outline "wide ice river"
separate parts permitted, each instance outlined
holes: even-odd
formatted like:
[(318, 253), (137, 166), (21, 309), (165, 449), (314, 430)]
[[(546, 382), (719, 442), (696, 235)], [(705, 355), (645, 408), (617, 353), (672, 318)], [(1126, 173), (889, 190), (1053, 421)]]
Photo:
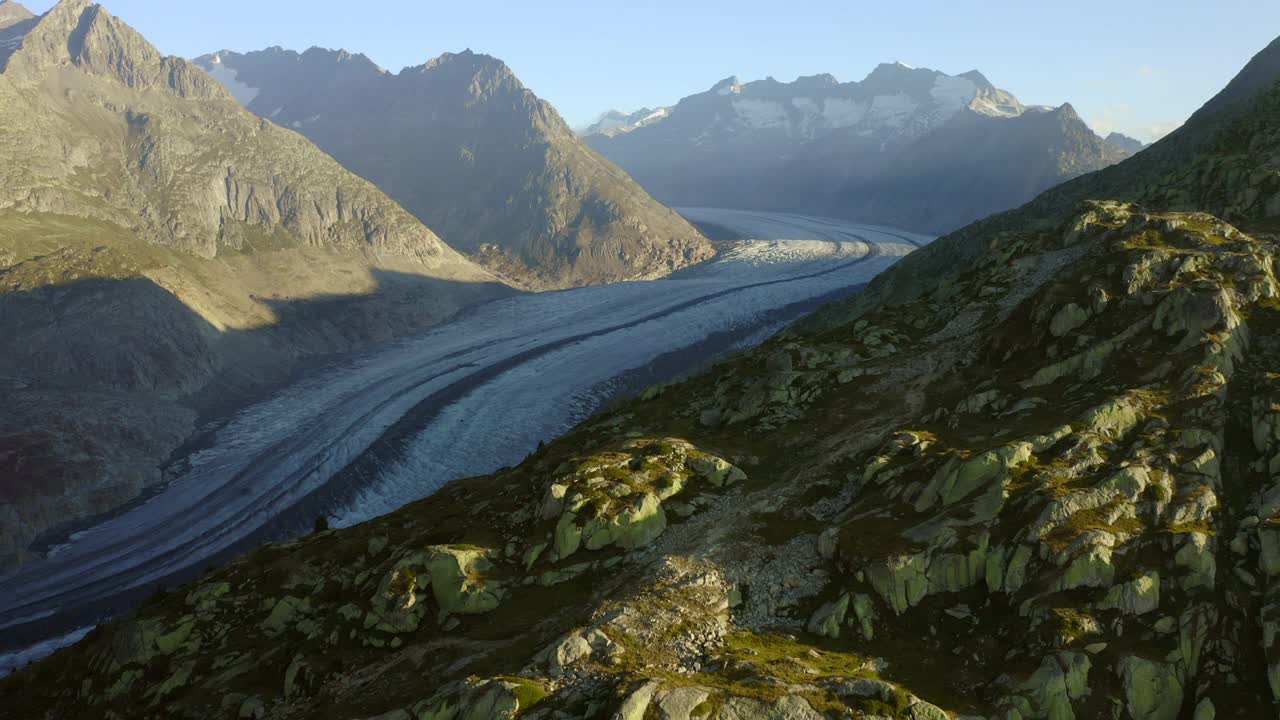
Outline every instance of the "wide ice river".
[(485, 473), (519, 462), (543, 440), (555, 437), (591, 413), (614, 392), (631, 389), (625, 379), (652, 381), (683, 369), (676, 365), (755, 343), (821, 301), (860, 286), (929, 238), (886, 228), (786, 214), (687, 208), (681, 214), (750, 239), (727, 243), (716, 260), (661, 280), (517, 296), (477, 307), (422, 334), (325, 369), (248, 408), (211, 432), (209, 441), (187, 459), (179, 476), (145, 501), (73, 536), (0, 582), (0, 650), (0, 673), (76, 639), (101, 618), (129, 608), (160, 582), (178, 580), (254, 541), (304, 529), (322, 512), (336, 525), (349, 525), (383, 514), (431, 493), (452, 479)]

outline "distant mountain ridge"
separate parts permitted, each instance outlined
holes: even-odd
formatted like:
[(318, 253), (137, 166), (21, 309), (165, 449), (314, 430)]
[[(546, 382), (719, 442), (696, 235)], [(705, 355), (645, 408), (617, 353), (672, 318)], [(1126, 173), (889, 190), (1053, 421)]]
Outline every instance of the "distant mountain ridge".
[(1146, 148), (1148, 144), (1119, 132), (1110, 132), (1104, 139), (1105, 142), (1131, 155), (1135, 154), (1140, 151)]
[(27, 8), (19, 3), (8, 0), (0, 0), (0, 30), (6, 29), (20, 23), (33, 20), (36, 16), (27, 9)]
[(704, 92), (683, 99), (662, 116), (640, 123), (614, 125), (586, 136), (590, 144), (626, 170), (659, 199), (675, 206), (717, 206), (834, 215), (934, 232), (946, 231), (996, 211), (1018, 205), (1062, 180), (1109, 165), (1127, 156), (1095, 135), (1070, 107), (1027, 107), (976, 70), (956, 75), (894, 63), (877, 66), (862, 82), (841, 83), (829, 74), (806, 76), (786, 84), (770, 78), (745, 84), (730, 76)]
[(631, 113), (626, 113), (616, 110), (610, 110), (602, 114), (597, 120), (580, 131), (581, 135), (586, 136), (594, 134), (599, 134), (610, 136), (627, 132), (665, 117), (670, 111), (670, 107), (662, 107), (657, 109), (643, 108)]
[(348, 168), (378, 185), (417, 217), (438, 230), (450, 245), (473, 254), (498, 272), (534, 287), (562, 287), (660, 276), (712, 256), (712, 246), (678, 215), (655, 201), (623, 172), (584, 144), (550, 105), (525, 88), (507, 66), (495, 58), (469, 51), (447, 54), (423, 64), (390, 74), (359, 54), (314, 48), (300, 54), (277, 47), (244, 54), (222, 51), (195, 60), (225, 84), (252, 112), (306, 135)]

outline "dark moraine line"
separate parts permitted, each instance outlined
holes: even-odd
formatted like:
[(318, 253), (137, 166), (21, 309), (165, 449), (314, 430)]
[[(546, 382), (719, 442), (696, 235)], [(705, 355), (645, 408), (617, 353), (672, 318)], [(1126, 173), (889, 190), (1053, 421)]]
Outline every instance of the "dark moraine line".
[(847, 298), (863, 290), (867, 284), (860, 284), (839, 289), (823, 295), (782, 306), (770, 312), (761, 322), (748, 326), (712, 333), (693, 345), (673, 350), (656, 357), (646, 365), (628, 371), (582, 394), (598, 398), (597, 409), (637, 395), (647, 388), (658, 383), (699, 374), (733, 355), (733, 349), (740, 343), (758, 333), (760, 329), (778, 325), (785, 326), (815, 311), (824, 305)]
[[(323, 485), (305, 496), (258, 533), (257, 542), (288, 536), (311, 527), (318, 514), (340, 507), (355, 498), (367, 478), (376, 477), (384, 465), (401, 460), (413, 437), (437, 418), (443, 409), (464, 398), (483, 384), (527, 362), (570, 345), (660, 319), (705, 302), (751, 289), (824, 276), (849, 269), (881, 254), (876, 244), (861, 240), (868, 248), (868, 253), (852, 261), (815, 273), (750, 284), (715, 292), (679, 303), (636, 320), (569, 337), (537, 347), (488, 366), (443, 388), (420, 402), (394, 424), (369, 447)], [(814, 302), (812, 300), (787, 305), (783, 309)]]
[[(152, 572), (154, 567), (189, 554), (190, 543), (167, 551), (124, 571), (11, 607), (0, 613), (0, 625), (56, 607), (55, 615), (5, 627), (0, 642), (0, 649), (19, 647), (76, 629), (131, 608), (155, 590), (200, 577), (203, 568), (220, 564), (266, 541), (292, 536), (311, 526), (319, 512), (352, 495), (386, 463), (401, 457), (409, 439), (433, 420), (443, 408), (460, 399), (484, 383), (532, 359), (585, 340), (657, 320), (708, 301), (757, 288), (811, 279), (845, 271), (882, 254), (877, 245), (859, 237), (869, 251), (854, 260), (817, 272), (766, 281), (725, 289), (675, 304), (635, 320), (565, 338), (530, 349), (483, 368), (460, 379), (420, 401), (362, 453), (318, 487), (257, 528), (229, 542), (227, 546), (164, 576), (125, 590), (117, 588)], [(274, 495), (262, 498), (262, 505), (271, 505), (308, 480), (329, 461), (328, 453), (320, 452), (315, 461), (283, 478)], [(238, 526), (226, 521), (198, 538), (205, 542), (234, 534)], [(247, 474), (242, 470), (208, 499), (213, 503), (225, 493), (240, 493), (238, 482)], [(266, 455), (287, 451), (292, 443), (280, 443), (270, 448)], [(167, 527), (182, 526), (182, 518), (173, 518)], [(445, 373), (464, 368), (470, 364), (454, 367)]]
[(791, 213), (775, 213), (779, 216), (800, 219), (811, 223), (833, 228), (841, 232), (846, 232), (846, 228), (862, 226), (859, 228), (899, 239), (917, 248), (924, 247), (926, 243), (887, 229), (883, 229), (878, 226), (867, 225), (858, 221), (842, 221), (838, 219), (819, 216), (808, 216)]

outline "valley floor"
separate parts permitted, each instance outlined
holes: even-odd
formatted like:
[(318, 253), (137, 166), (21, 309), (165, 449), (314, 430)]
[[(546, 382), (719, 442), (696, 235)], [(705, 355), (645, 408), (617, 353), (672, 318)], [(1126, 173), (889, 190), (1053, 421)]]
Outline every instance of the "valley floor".
[(212, 433), (212, 441), (187, 459), (185, 472), (147, 501), (74, 535), (0, 584), (0, 647), (30, 649), (0, 656), (0, 672), (22, 663), (54, 648), (56, 639), (129, 607), (160, 581), (179, 579), (262, 540), (305, 531), (320, 513), (339, 526), (359, 523), (429, 494), (451, 479), (486, 473), (518, 462), (541, 442), (562, 433), (616, 394), (707, 362), (707, 356), (758, 342), (822, 300), (865, 283), (928, 238), (886, 229), (800, 216), (689, 208), (684, 214), (754, 239), (725, 244), (719, 259), (665, 279), (510, 298), (487, 304), (427, 333), (307, 379), (246, 410)]

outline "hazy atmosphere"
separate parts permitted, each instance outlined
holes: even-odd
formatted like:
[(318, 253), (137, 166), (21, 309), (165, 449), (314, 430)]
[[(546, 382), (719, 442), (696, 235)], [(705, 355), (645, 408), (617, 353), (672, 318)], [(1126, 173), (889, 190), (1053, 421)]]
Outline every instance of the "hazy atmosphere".
[[(772, 76), (782, 81), (827, 72), (843, 81), (860, 80), (879, 63), (896, 61), (955, 74), (976, 68), (1028, 104), (1056, 105), (1067, 98), (1102, 135), (1116, 130), (1150, 143), (1178, 125), (1262, 46), (1280, 24), (1280, 3), (1257, 0), (1123, 0), (1086, 0), (1069, 5), (1008, 0), (976, 2), (918, 1), (905, 6), (882, 2), (810, 0), (787, 4), (763, 0), (621, 3), (605, 6), (585, 0), (558, 0), (542, 3), (503, 2), (493, 6), (391, 0), (363, 3), (357, 12), (342, 0), (230, 0), (159, 7), (154, 0), (120, 0), (112, 10), (128, 18), (164, 52), (190, 57), (222, 49), (242, 51), (276, 45), (300, 51), (315, 46), (361, 52), (391, 72), (419, 64), (444, 52), (471, 49), (501, 57), (518, 70), (525, 83), (556, 106), (574, 128), (587, 125), (605, 110), (665, 106), (733, 74), (745, 82)], [(48, 0), (28, 3), (38, 13), (53, 4)]]
[(1280, 5), (1273, 2), (537, 3), (0, 1), (0, 720), (1252, 720), (1280, 717)]

